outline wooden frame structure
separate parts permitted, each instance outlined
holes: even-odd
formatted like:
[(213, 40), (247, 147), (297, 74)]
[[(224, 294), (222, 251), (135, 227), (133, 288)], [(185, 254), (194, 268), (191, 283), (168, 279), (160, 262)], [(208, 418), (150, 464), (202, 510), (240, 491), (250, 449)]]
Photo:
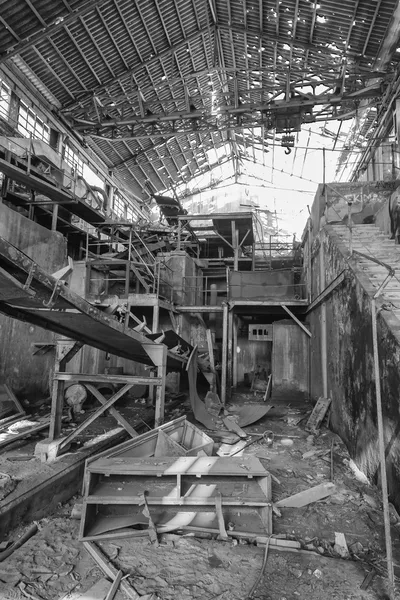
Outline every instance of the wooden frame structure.
[[(38, 454), (46, 454), (46, 459), (51, 460), (68, 447), (71, 442), (85, 429), (107, 410), (126, 431), (134, 438), (138, 435), (136, 431), (114, 407), (115, 402), (123, 396), (135, 385), (148, 385), (156, 388), (155, 417), (155, 427), (161, 425), (164, 418), (165, 390), (167, 358), (167, 345), (154, 343), (144, 343), (143, 347), (157, 370), (156, 376), (142, 376), (103, 374), (94, 374), (74, 373), (66, 371), (67, 365), (82, 347), (82, 343), (64, 339), (58, 341), (56, 351), (55, 370), (52, 389), (52, 404), (49, 437), (45, 445), (39, 445)], [(101, 406), (66, 437), (60, 439), (65, 387), (66, 383), (80, 383), (98, 400)], [(111, 397), (107, 400), (95, 386), (102, 383), (121, 387)]]

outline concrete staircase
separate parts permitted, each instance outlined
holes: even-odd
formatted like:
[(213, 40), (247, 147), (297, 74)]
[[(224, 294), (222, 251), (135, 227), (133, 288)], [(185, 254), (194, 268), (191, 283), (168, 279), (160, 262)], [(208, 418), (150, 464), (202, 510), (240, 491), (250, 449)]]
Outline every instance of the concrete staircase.
[[(389, 235), (384, 233), (375, 225), (366, 225), (354, 225), (352, 231), (352, 250), (365, 254), (386, 264), (395, 270), (395, 274), (385, 287), (380, 297), (384, 303), (391, 304), (392, 313), (400, 320), (400, 245), (396, 244), (394, 240), (389, 239)], [(357, 262), (365, 276), (369, 279), (373, 287), (377, 290), (387, 277), (388, 273), (388, 269), (384, 266), (376, 263), (355, 253), (354, 252), (353, 257)], [(338, 237), (342, 243), (346, 245), (350, 250), (350, 231), (346, 225), (336, 224), (329, 227)]]

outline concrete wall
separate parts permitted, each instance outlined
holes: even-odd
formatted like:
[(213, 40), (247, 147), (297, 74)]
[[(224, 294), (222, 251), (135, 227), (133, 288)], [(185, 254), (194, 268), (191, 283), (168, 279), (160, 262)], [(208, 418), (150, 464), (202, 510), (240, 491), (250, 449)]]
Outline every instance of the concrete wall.
[[(375, 290), (355, 261), (344, 282), (326, 299), (328, 396), (332, 399), (330, 427), (345, 441), (351, 456), (359, 467), (371, 478), (377, 477), (378, 465), (377, 419), (371, 317), (371, 298)], [(378, 317), (378, 338), (387, 462), (388, 482), (392, 501), (399, 507), (400, 487), (400, 446), (399, 435), (400, 430), (399, 407), (400, 372), (400, 337), (398, 320), (388, 311), (381, 311)], [(319, 241), (324, 251), (326, 284), (332, 281), (348, 264), (344, 257), (348, 254), (348, 249), (335, 235), (319, 232)], [(315, 400), (323, 394), (321, 359), (321, 306), (309, 313), (312, 336), (311, 366), (312, 396)], [(314, 280), (318, 281), (320, 253), (314, 255), (312, 272)]]
[(309, 391), (309, 337), (296, 323), (291, 320), (282, 320), (273, 322), (272, 364), (272, 376), (273, 390), (294, 390), (306, 393)]
[(241, 336), (238, 339), (238, 345), (236, 350), (238, 353), (238, 383), (244, 382), (244, 374), (249, 373), (255, 370), (264, 370), (267, 375), (271, 372), (272, 352), (272, 341), (259, 341), (249, 340), (247, 337)]
[(292, 270), (286, 271), (231, 271), (229, 276), (230, 288), (230, 297), (232, 300), (239, 299), (248, 299), (252, 300), (256, 299), (277, 298), (293, 298), (296, 296), (301, 296), (301, 285), (294, 285), (294, 274)]
[[(55, 335), (39, 327), (24, 323), (0, 314), (0, 378), (8, 383), (19, 397), (33, 397), (37, 394), (42, 395), (48, 393), (49, 372), (53, 365), (54, 359), (54, 352), (41, 356), (32, 356), (33, 342), (51, 342), (55, 340)], [(66, 264), (66, 241), (60, 233), (52, 232), (29, 220), (20, 214), (0, 203), (0, 235), (12, 243), (50, 273), (56, 271)]]
[(352, 222), (356, 224), (361, 224), (365, 222), (375, 222), (377, 213), (382, 210), (386, 211), (390, 197), (400, 185), (400, 180), (386, 181), (341, 183), (330, 183), (325, 186), (319, 185), (313, 204), (311, 212), (311, 217), (313, 225), (313, 231), (312, 240), (317, 235), (320, 228), (325, 224), (342, 222), (347, 224), (349, 208), (348, 202), (351, 202), (350, 210)]

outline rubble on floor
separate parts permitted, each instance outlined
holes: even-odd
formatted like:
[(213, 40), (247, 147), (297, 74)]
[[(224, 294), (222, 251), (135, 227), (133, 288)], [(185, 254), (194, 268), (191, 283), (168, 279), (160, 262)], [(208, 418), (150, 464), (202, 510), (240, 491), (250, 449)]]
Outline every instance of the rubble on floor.
[[(269, 535), (261, 532), (255, 540), (232, 535), (227, 525), (227, 542), (216, 538), (218, 534), (185, 532), (160, 534), (156, 546), (149, 537), (114, 539), (97, 542), (98, 547), (117, 573), (121, 569), (126, 584), (138, 598), (229, 600), (246, 600), (254, 585), (260, 580), (251, 598), (260, 600), (325, 599), (327, 595), (334, 600), (374, 600), (386, 597), (386, 571), (383, 521), (380, 496), (376, 488), (361, 481), (354, 474), (349, 456), (339, 437), (324, 427), (310, 434), (305, 428), (312, 406), (295, 398), (274, 398), (273, 407), (262, 420), (244, 429), (253, 443), (236, 454), (256, 457), (272, 476), (273, 534), (266, 554)], [(55, 515), (39, 522), (39, 532), (0, 564), (0, 580), (3, 584), (2, 600), (30, 598), (46, 600), (85, 600), (84, 592), (106, 576), (78, 539), (79, 521), (71, 518), (72, 506), (83, 499), (78, 498), (59, 508)], [(400, 584), (400, 520), (393, 506), (391, 513), (396, 582)], [(302, 506), (284, 506), (284, 500), (303, 493), (307, 495), (316, 488), (330, 491), (316, 500), (311, 494)], [(254, 395), (237, 394), (229, 407), (231, 416), (247, 402), (254, 403)], [(121, 600), (127, 596), (120, 588), (114, 598)], [(105, 596), (113, 583), (108, 576), (108, 586), (104, 583)], [(20, 533), (15, 531), (8, 536), (10, 540), (16, 539)]]

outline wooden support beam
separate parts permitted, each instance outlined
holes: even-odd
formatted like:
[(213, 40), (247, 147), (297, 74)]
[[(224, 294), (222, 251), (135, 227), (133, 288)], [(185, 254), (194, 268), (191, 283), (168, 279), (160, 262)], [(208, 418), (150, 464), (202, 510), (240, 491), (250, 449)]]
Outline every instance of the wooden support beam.
[[(75, 381), (83, 384), (87, 382), (124, 384), (128, 383), (132, 385), (147, 385), (151, 383), (157, 385), (161, 384), (160, 378), (151, 379), (150, 377), (142, 376), (121, 375), (101, 374), (88, 374), (64, 372), (60, 372), (54, 376), (58, 381), (69, 381), (67, 382)], [(147, 346), (151, 345), (149, 344), (142, 344)], [(152, 344), (153, 345), (157, 347), (157, 344)]]
[(199, 312), (210, 313), (223, 312), (223, 309), (224, 310), (222, 305), (213, 305), (211, 306), (202, 305), (198, 306), (177, 306), (175, 310), (179, 313), (192, 313)]
[(61, 441), (58, 445), (58, 452), (64, 448), (85, 429), (95, 420), (109, 408), (121, 397), (128, 391), (132, 388), (132, 384), (126, 384), (112, 396), (109, 400), (105, 401), (102, 405), (75, 429)]
[(233, 347), (232, 351), (233, 365), (232, 378), (233, 376), (232, 384), (234, 389), (238, 388), (237, 387), (238, 379), (238, 355), (237, 351), (238, 343), (238, 316), (233, 314)]
[[(134, 438), (138, 436), (138, 433), (120, 413), (116, 410), (114, 406), (110, 406), (109, 409), (110, 414), (114, 417), (121, 426)], [(89, 383), (86, 383), (85, 386), (99, 402), (103, 405), (107, 402), (103, 395), (99, 391), (95, 386)]]
[(228, 341), (227, 343), (228, 335), (228, 312), (229, 308), (227, 303), (223, 303), (223, 322), (222, 345), (222, 358), (221, 381), (221, 402), (225, 407), (227, 394), (226, 395), (227, 377), (227, 353)]
[(308, 313), (312, 311), (329, 297), (332, 292), (344, 281), (346, 276), (346, 272), (342, 271), (326, 288), (315, 298), (307, 308), (306, 313)]
[(158, 384), (156, 392), (155, 419), (155, 427), (162, 425), (164, 420), (165, 394), (166, 375), (167, 353), (167, 347), (163, 344), (149, 344), (143, 343), (143, 348), (156, 366), (157, 368), (157, 378)]
[(56, 377), (65, 371), (67, 363), (71, 360), (82, 347), (84, 343), (72, 341), (67, 338), (57, 340), (53, 382), (52, 387), (52, 398), (49, 433), (49, 440), (51, 441), (59, 437), (61, 433), (62, 419), (62, 414), (64, 403), (65, 380), (61, 380)]
[(213, 374), (211, 389), (212, 393), (217, 391), (216, 386), (216, 374), (214, 358), (214, 350), (212, 337), (212, 333), (210, 329), (206, 329), (206, 335), (209, 355), (210, 365), (212, 376)]
[(227, 395), (230, 400), (233, 381), (233, 314), (232, 310), (228, 310), (228, 324), (227, 347)]
[(312, 335), (308, 328), (295, 316), (285, 304), (281, 303), (282, 308), (286, 311), (289, 315), (300, 327), (311, 339)]
[[(321, 307), (320, 331), (321, 337), (321, 365), (323, 388), (322, 393), (323, 397), (329, 397), (328, 390), (327, 360), (327, 336), (326, 313), (326, 304), (322, 302)], [(324, 246), (321, 241), (319, 252), (319, 259), (320, 275), (319, 279), (320, 293), (325, 289), (325, 261)]]
[[(109, 579), (115, 580), (118, 573), (117, 569), (110, 563), (102, 553), (98, 547), (92, 542), (83, 542), (83, 545), (87, 551), (92, 557), (96, 563)], [(131, 587), (124, 579), (120, 583), (120, 587), (122, 591), (130, 600), (139, 600), (140, 596), (133, 587)]]

